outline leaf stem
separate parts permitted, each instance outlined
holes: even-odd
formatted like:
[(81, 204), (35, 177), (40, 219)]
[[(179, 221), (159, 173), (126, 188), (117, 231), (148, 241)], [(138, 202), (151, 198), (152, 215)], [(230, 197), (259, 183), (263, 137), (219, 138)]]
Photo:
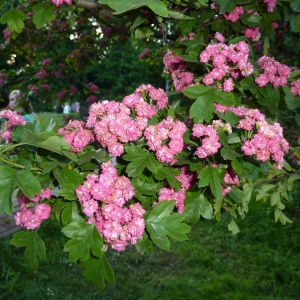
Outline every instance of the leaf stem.
[(0, 161), (1, 161), (5, 163), (16, 167), (21, 169), (25, 169), (25, 166), (20, 165), (13, 162), (4, 158), (1, 154), (0, 156)]

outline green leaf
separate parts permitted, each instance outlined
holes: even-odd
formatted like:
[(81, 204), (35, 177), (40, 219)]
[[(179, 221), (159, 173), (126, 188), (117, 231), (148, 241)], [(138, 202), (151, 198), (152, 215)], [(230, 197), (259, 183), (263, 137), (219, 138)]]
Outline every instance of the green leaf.
[(40, 3), (38, 4), (33, 6), (32, 9), (34, 12), (33, 21), (37, 29), (39, 29), (45, 25), (45, 24), (50, 23), (50, 21), (54, 19), (54, 15), (50, 3)]
[(111, 159), (110, 158), (106, 151), (102, 150), (96, 152), (94, 149), (83, 154), (78, 157), (78, 164), (81, 165), (86, 163), (94, 159), (101, 162), (107, 162)]
[(237, 225), (233, 219), (232, 219), (230, 223), (229, 222), (228, 227), (229, 231), (231, 231), (233, 235), (235, 235), (239, 233), (240, 231)]
[(285, 85), (285, 86), (282, 87), (285, 94), (284, 99), (288, 108), (288, 109), (292, 110), (300, 107), (300, 97), (295, 97), (292, 93), (289, 87)]
[(169, 185), (177, 191), (180, 189), (180, 182), (174, 177), (180, 175), (180, 171), (170, 167), (165, 167), (161, 169), (155, 174), (155, 178), (161, 181), (165, 179), (168, 181)]
[(144, 170), (146, 168), (155, 174), (161, 169), (163, 165), (157, 160), (153, 154), (143, 149), (136, 146), (129, 146), (131, 147), (126, 147), (126, 153), (128, 154), (123, 155), (123, 159), (131, 162), (126, 166), (126, 171), (129, 177), (135, 177), (141, 174)]
[(174, 209), (175, 201), (161, 201), (151, 210), (146, 219), (146, 227), (148, 231), (153, 242), (160, 248), (167, 251), (170, 251), (170, 242), (168, 237), (181, 241), (189, 239), (186, 234), (190, 231), (190, 226), (186, 225), (188, 224), (181, 223), (184, 217), (181, 215), (176, 213), (172, 213)]
[(219, 13), (221, 14), (225, 14), (223, 13), (228, 12), (230, 13), (234, 10), (236, 5), (234, 1), (222, 0), (216, 0), (215, 2), (219, 4), (220, 6)]
[(221, 156), (222, 156), (224, 160), (234, 160), (238, 157), (241, 157), (242, 155), (233, 150), (232, 147), (228, 146), (224, 146), (221, 150)]
[(66, 225), (76, 221), (82, 223), (84, 222), (84, 218), (79, 214), (78, 202), (64, 202), (64, 204), (60, 207), (61, 211), (61, 221), (63, 225)]
[(275, 222), (279, 221), (278, 220), (284, 225), (287, 223), (292, 223), (292, 221), (287, 217), (285, 215), (280, 209), (276, 208), (275, 211)]
[(50, 132), (44, 132), (34, 133), (26, 129), (23, 129), (22, 134), (22, 138), (21, 142), (25, 144), (31, 145), (51, 151), (67, 157), (74, 161), (77, 161), (77, 156), (73, 153), (71, 151), (72, 149), (68, 143), (64, 140), (62, 135), (58, 134), (54, 134)]
[(198, 222), (201, 216), (206, 219), (212, 219), (213, 212), (213, 208), (211, 204), (204, 195), (202, 191), (199, 191), (195, 192), (188, 192), (186, 193), (185, 206), (183, 214), (186, 221), (194, 224)]
[(280, 195), (279, 191), (275, 191), (275, 192), (271, 194), (270, 200), (271, 206), (277, 206), (278, 209), (282, 210), (286, 207), (285, 206), (281, 201), (280, 199)]
[(6, 3), (6, 0), (0, 0), (0, 9), (2, 9)]
[(89, 280), (92, 284), (98, 288), (98, 289), (103, 290), (105, 286), (105, 280), (113, 285), (114, 281), (114, 274), (113, 270), (106, 257), (104, 255), (100, 258), (91, 258), (85, 262), (80, 264), (80, 267), (84, 268), (83, 277)]
[(19, 247), (26, 247), (24, 254), (25, 258), (31, 267), (31, 268), (36, 270), (38, 267), (38, 260), (45, 260), (46, 258), (46, 250), (45, 245), (43, 241), (38, 235), (37, 231), (28, 231), (24, 232), (18, 232), (13, 235), (13, 237), (10, 242), (11, 245)]
[(10, 32), (14, 32), (21, 33), (23, 28), (25, 27), (23, 20), (26, 18), (26, 14), (25, 14), (21, 11), (15, 8), (11, 8), (3, 14), (0, 20), (2, 24), (6, 24), (7, 22), (8, 29)]
[(144, 254), (151, 254), (153, 250), (152, 242), (149, 239), (146, 233), (143, 233), (142, 238), (138, 240), (135, 246), (138, 252), (143, 255)]
[(168, 16), (171, 18), (178, 20), (187, 20), (192, 19), (192, 18), (177, 11), (168, 11)]
[(208, 185), (209, 185), (212, 192), (216, 198), (218, 200), (222, 198), (222, 184), (224, 176), (224, 170), (210, 166), (205, 168), (200, 172), (200, 173), (198, 177), (199, 179), (198, 187), (204, 187)]
[(13, 207), (12, 196), (16, 186), (14, 180), (16, 172), (13, 168), (5, 166), (0, 166), (0, 216), (4, 213), (11, 215), (13, 212)]
[(291, 8), (292, 8), (293, 12), (300, 12), (300, 2), (297, 0), (292, 0), (290, 4)]
[(154, 35), (154, 31), (149, 28), (145, 27), (141, 27), (143, 28), (137, 28), (135, 31), (135, 38), (139, 39), (148, 38)]
[(75, 169), (63, 168), (65, 169), (57, 168), (55, 169), (54, 170), (54, 175), (55, 177), (63, 188), (72, 189), (73, 189), (73, 195), (75, 189), (82, 184), (84, 179), (82, 175), (78, 173)]
[(90, 257), (90, 250), (94, 255), (98, 257), (102, 257), (103, 253), (102, 251), (103, 247), (103, 240), (101, 236), (97, 230), (94, 224), (87, 224), (75, 221), (71, 223), (64, 227), (63, 226), (62, 232), (68, 237), (72, 239), (65, 244), (64, 251), (69, 253), (69, 262), (75, 262), (78, 260), (82, 262), (87, 261)]
[(30, 199), (34, 198), (34, 196), (39, 194), (40, 193), (42, 188), (40, 183), (38, 179), (28, 170), (21, 170), (16, 172), (15, 180), (16, 184), (24, 194), (24, 195)]
[(262, 17), (258, 14), (242, 14), (240, 17), (242, 22), (249, 27), (253, 28), (261, 26), (260, 25)]
[(67, 200), (72, 201), (77, 199), (77, 197), (75, 193), (74, 189), (70, 188), (61, 188), (60, 190), (59, 188), (58, 195), (62, 196), (65, 200)]
[(164, 1), (156, 0), (121, 0), (117, 1), (108, 1), (108, 5), (115, 10), (114, 14), (121, 14), (125, 12), (139, 8), (144, 6), (148, 6), (154, 13), (162, 17), (168, 17), (168, 13), (167, 6), (162, 2)]
[(221, 89), (209, 87), (204, 85), (199, 84), (197, 85), (191, 86), (182, 91), (185, 95), (193, 99), (197, 98), (195, 102), (192, 105), (190, 109), (190, 117), (197, 123), (201, 123), (205, 120), (207, 122), (211, 121), (214, 111), (214, 103), (219, 103), (219, 104), (227, 106), (235, 104), (235, 99), (233, 94), (223, 92)]

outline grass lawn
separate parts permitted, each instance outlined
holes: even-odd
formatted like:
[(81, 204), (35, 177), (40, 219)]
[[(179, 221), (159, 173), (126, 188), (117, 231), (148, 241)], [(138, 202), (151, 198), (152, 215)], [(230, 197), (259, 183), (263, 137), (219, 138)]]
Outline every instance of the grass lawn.
[(51, 299), (74, 300), (113, 299), (186, 300), (218, 299), (269, 300), (300, 300), (300, 227), (299, 219), (289, 216), (295, 221), (291, 224), (283, 225), (274, 223), (272, 214), (258, 203), (245, 220), (238, 222), (242, 233), (234, 237), (227, 229), (228, 220), (226, 216), (219, 223), (205, 220), (194, 226), (189, 236), (190, 240), (183, 242), (172, 241), (172, 250), (168, 253), (155, 248), (153, 254), (140, 256), (133, 247), (123, 252), (108, 251), (107, 256), (115, 272), (116, 281), (114, 285), (107, 284), (103, 292), (96, 289), (81, 276), (82, 269), (67, 262), (67, 254), (62, 251), (65, 240), (57, 225), (46, 223), (40, 228), (40, 235), (44, 238), (47, 248), (47, 261), (41, 263), (38, 271), (33, 271), (24, 263), (22, 250), (9, 246), (9, 238), (0, 239), (0, 299), (10, 300), (23, 299)]

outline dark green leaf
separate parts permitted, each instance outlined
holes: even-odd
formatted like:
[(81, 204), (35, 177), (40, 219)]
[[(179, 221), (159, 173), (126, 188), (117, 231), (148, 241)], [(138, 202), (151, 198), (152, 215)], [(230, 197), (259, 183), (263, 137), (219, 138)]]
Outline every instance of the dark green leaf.
[(40, 183), (38, 179), (28, 170), (21, 170), (16, 172), (15, 180), (16, 184), (24, 194), (24, 195), (30, 199), (34, 198), (34, 196), (39, 194), (40, 193), (42, 188)]
[(60, 206), (61, 216), (60, 214), (62, 224), (65, 225), (69, 224), (76, 221), (82, 223), (84, 222), (84, 218), (79, 214), (79, 210), (77, 202), (61, 202), (64, 204)]
[(36, 269), (38, 268), (38, 260), (45, 260), (46, 258), (46, 250), (45, 245), (43, 241), (38, 235), (39, 234), (35, 231), (28, 231), (24, 232), (18, 232), (14, 234), (12, 240), (11, 238), (10, 244), (19, 247), (26, 247), (24, 254), (25, 258), (28, 262), (31, 267), (31, 268)]
[(190, 117), (193, 118), (196, 123), (201, 123), (205, 120), (207, 122), (211, 121), (214, 111), (214, 103), (219, 103), (219, 104), (227, 106), (235, 104), (235, 99), (233, 94), (223, 92), (221, 89), (209, 87), (204, 85), (197, 85), (191, 86), (182, 91), (185, 95), (193, 99), (197, 98), (193, 104), (190, 109)]
[(199, 191), (195, 192), (187, 192), (186, 195), (184, 213), (183, 213), (185, 220), (194, 224), (198, 222), (201, 216), (206, 219), (212, 219), (213, 212), (213, 208), (211, 204), (204, 195), (202, 191)]
[(67, 189), (71, 189), (75, 190), (76, 188), (82, 184), (84, 179), (81, 174), (79, 174), (76, 170), (67, 168), (62, 169), (58, 168), (56, 168), (55, 170), (54, 168), (54, 173), (55, 177), (58, 181), (62, 187), (66, 187)]
[(135, 246), (137, 250), (140, 254), (151, 254), (153, 250), (152, 242), (148, 239), (148, 237), (146, 233), (143, 233), (142, 238), (138, 240)]
[(176, 213), (172, 213), (174, 209), (175, 201), (161, 201), (151, 210), (146, 219), (146, 227), (148, 231), (153, 242), (160, 248), (167, 251), (170, 251), (170, 242), (168, 237), (181, 241), (189, 238), (185, 235), (190, 231), (190, 227), (186, 224), (182, 223), (183, 217), (182, 215)]
[(131, 162), (126, 166), (126, 171), (129, 177), (135, 177), (141, 174), (144, 170), (146, 168), (155, 174), (161, 169), (163, 165), (157, 160), (153, 154), (143, 149), (136, 146), (131, 146), (126, 148), (126, 153), (128, 154), (123, 155), (123, 159)]
[(296, 109), (296, 108), (300, 107), (300, 97), (295, 97), (292, 93), (289, 87), (287, 86), (283, 86), (283, 90), (285, 94), (284, 98), (287, 106), (290, 110)]
[(260, 27), (260, 23), (262, 18), (259, 14), (242, 14), (241, 17), (240, 16), (242, 22), (249, 27), (253, 28), (258, 27)]
[(12, 196), (16, 186), (14, 179), (15, 179), (16, 170), (10, 167), (4, 166), (0, 166), (0, 216), (4, 213), (11, 215), (13, 212), (13, 207)]
[(211, 190), (216, 198), (218, 200), (222, 198), (222, 184), (224, 176), (224, 170), (210, 166), (205, 168), (200, 172), (198, 179), (199, 178), (198, 188), (199, 187), (204, 187), (209, 185)]
[(156, 175), (155, 173), (155, 178), (161, 181), (162, 180), (166, 179), (171, 187), (175, 189), (177, 192), (180, 188), (180, 182), (174, 177), (180, 175), (180, 171), (170, 167), (165, 167), (161, 169), (160, 169)]
[(75, 221), (71, 223), (64, 227), (63, 226), (62, 232), (68, 237), (72, 239), (65, 244), (64, 251), (69, 253), (69, 259), (71, 262), (75, 262), (78, 260), (82, 262), (87, 261), (90, 257), (90, 250), (96, 256), (101, 257), (103, 254), (102, 249), (103, 251), (103, 240), (101, 236), (98, 232), (94, 224), (87, 224)]
[(95, 259), (96, 258), (91, 258), (85, 262), (80, 264), (80, 267), (84, 268), (83, 277), (87, 279), (95, 286), (100, 290), (104, 289), (105, 285), (105, 280), (113, 285), (114, 281), (114, 274), (113, 270), (106, 257), (103, 255), (102, 257)]

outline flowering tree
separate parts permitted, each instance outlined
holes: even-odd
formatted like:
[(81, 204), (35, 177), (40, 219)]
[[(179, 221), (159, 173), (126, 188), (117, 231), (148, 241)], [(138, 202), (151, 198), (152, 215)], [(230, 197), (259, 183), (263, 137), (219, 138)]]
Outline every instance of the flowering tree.
[[(25, 256), (33, 268), (38, 267), (38, 259), (45, 259), (45, 245), (37, 233), (42, 220), (59, 221), (62, 225), (62, 232), (69, 238), (64, 248), (71, 262), (79, 263), (84, 270), (83, 275), (99, 288), (104, 288), (105, 281), (113, 283), (113, 271), (104, 253), (108, 246), (121, 252), (129, 245), (135, 245), (140, 254), (151, 253), (153, 245), (166, 251), (170, 251), (170, 239), (187, 240), (190, 227), (202, 218), (219, 220), (224, 212), (230, 216), (228, 228), (234, 235), (240, 231), (234, 219), (246, 217), (250, 200), (263, 200), (274, 209), (275, 220), (284, 224), (292, 221), (282, 212), (293, 186), (299, 179), (299, 157), (297, 125), (300, 121), (297, 111), (300, 105), (299, 55), (300, 7), (297, 1), (261, 1), (243, 0), (232, 1), (218, 0), (212, 3), (205, 1), (175, 1), (146, 0), (106, 1), (66, 3), (59, 1), (35, 3), (31, 2), (27, 6), (9, 9), (0, 17), (18, 42), (18, 35), (35, 29), (24, 21), (30, 19), (37, 28), (37, 32), (49, 29), (54, 12), (76, 12), (79, 6), (85, 6), (85, 13), (108, 19), (115, 26), (119, 26), (135, 40), (147, 43), (154, 41), (162, 46), (161, 57), (164, 64), (163, 72), (169, 81), (169, 91), (146, 84), (139, 85), (133, 93), (123, 96), (121, 101), (109, 101), (93, 102), (86, 121), (72, 120), (62, 129), (52, 122), (38, 119), (26, 124), (17, 113), (5, 110), (0, 113), (4, 121), (1, 131), (0, 166), (0, 213), (13, 214), (12, 196), (15, 191), (22, 210), (15, 214), (16, 224), (25, 229), (13, 235), (11, 244), (25, 249)], [(68, 26), (80, 23), (65, 15)], [(141, 54), (142, 58), (152, 59), (148, 48)], [(93, 47), (99, 47), (99, 39), (90, 42)]]

